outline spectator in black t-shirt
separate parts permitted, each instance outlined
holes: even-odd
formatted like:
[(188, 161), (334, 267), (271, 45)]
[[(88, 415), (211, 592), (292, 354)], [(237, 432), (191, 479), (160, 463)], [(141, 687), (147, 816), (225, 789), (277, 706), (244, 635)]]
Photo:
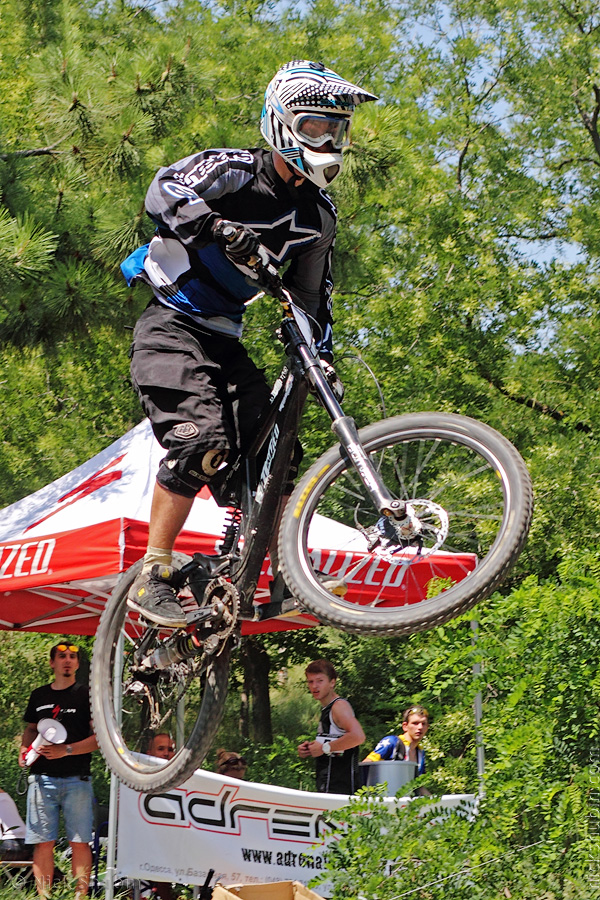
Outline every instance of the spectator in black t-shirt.
[(87, 894), (92, 862), (90, 843), (92, 838), (93, 798), (90, 772), (91, 752), (99, 747), (92, 729), (88, 689), (75, 681), (79, 663), (79, 647), (73, 644), (60, 642), (50, 649), (50, 665), (55, 679), (49, 684), (36, 689), (31, 693), (24, 717), (26, 724), (19, 754), (19, 766), (25, 766), (25, 754), (38, 733), (37, 724), (42, 718), (54, 718), (65, 726), (67, 734), (65, 743), (41, 745), (38, 750), (40, 755), (31, 766), (27, 803), (27, 823), (26, 842), (34, 845), (33, 868), (38, 895), (48, 897), (54, 874), (54, 845), (58, 837), (59, 814), (62, 810), (68, 840), (72, 851), (72, 870), (76, 885), (76, 899)]

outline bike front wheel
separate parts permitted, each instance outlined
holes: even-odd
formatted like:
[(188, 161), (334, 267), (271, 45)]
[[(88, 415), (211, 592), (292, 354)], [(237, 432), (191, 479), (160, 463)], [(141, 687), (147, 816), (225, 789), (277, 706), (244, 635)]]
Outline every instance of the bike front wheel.
[[(183, 659), (161, 668), (139, 666), (141, 660), (160, 650), (171, 633), (149, 626), (127, 607), (127, 594), (142, 565), (141, 559), (123, 575), (117, 584), (102, 615), (95, 642), (91, 670), (91, 701), (94, 730), (102, 753), (110, 768), (124, 784), (138, 791), (156, 793), (179, 785), (192, 775), (207, 755), (222, 717), (227, 690), (232, 636), (225, 641), (219, 653)], [(152, 736), (163, 733), (169, 734), (175, 742), (176, 752), (170, 760), (147, 756)], [(190, 558), (174, 553), (173, 563), (180, 568)]]
[(516, 561), (528, 534), (533, 504), (532, 486), (526, 466), (514, 446), (494, 429), (467, 417), (449, 414), (418, 413), (383, 420), (360, 430), (360, 440), (391, 495), (406, 503), (406, 516), (399, 521), (379, 515), (358, 473), (339, 445), (326, 453), (306, 472), (288, 503), (280, 530), (279, 549), (282, 573), (293, 595), (322, 622), (355, 634), (386, 635), (410, 634), (440, 624), (462, 613), (497, 589)]

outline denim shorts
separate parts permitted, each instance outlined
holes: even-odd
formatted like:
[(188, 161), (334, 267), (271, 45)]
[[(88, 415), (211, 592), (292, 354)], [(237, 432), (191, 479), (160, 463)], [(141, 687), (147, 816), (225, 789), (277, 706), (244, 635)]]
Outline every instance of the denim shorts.
[(34, 775), (29, 778), (27, 802), (26, 843), (33, 844), (58, 840), (59, 833), (59, 814), (62, 809), (68, 842), (89, 843), (92, 839), (93, 809), (93, 797), (91, 779), (89, 775), (84, 782), (80, 776), (64, 777), (56, 777), (45, 775)]

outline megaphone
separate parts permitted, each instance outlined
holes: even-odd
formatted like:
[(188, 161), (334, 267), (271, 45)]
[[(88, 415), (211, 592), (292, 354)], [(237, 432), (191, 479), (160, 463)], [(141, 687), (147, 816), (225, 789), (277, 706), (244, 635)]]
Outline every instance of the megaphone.
[(24, 759), (25, 765), (30, 766), (39, 758), (40, 754), (37, 749), (45, 744), (59, 744), (65, 742), (67, 735), (67, 731), (63, 724), (54, 719), (48, 718), (43, 718), (37, 723), (38, 734), (26, 752)]

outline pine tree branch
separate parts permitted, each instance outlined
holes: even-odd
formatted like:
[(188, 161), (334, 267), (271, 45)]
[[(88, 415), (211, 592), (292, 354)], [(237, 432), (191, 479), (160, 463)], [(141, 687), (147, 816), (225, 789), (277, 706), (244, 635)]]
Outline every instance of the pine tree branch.
[(57, 144), (49, 147), (32, 149), (27, 150), (13, 151), (5, 153), (0, 153), (0, 160), (7, 161), (12, 159), (34, 157), (48, 155), (54, 155)]
[(58, 146), (66, 140), (70, 139), (76, 131), (74, 129), (71, 133), (61, 138), (53, 144), (47, 147), (10, 151), (4, 153), (0, 153), (0, 160), (7, 161), (13, 159), (51, 155), (54, 155)]

